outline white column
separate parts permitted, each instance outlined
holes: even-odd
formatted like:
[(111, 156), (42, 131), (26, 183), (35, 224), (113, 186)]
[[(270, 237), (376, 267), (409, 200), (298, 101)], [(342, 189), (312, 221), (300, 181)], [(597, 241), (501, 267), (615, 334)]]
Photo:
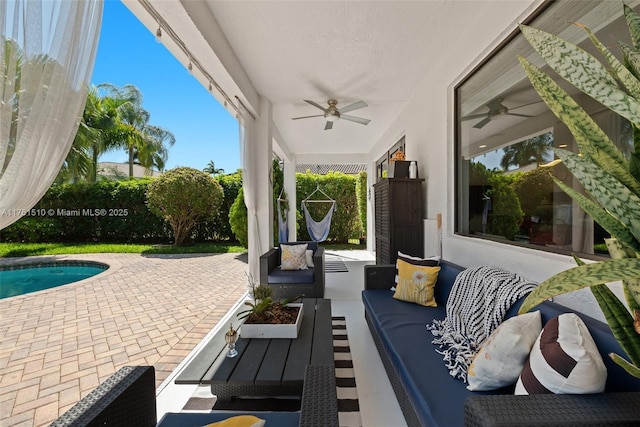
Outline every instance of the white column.
[(289, 234), (289, 241), (297, 241), (297, 204), (296, 181), (295, 169), (297, 164), (294, 157), (291, 159), (285, 159), (283, 172), (284, 176), (284, 187), (289, 203), (289, 207), (287, 215)]
[[(256, 216), (248, 214), (248, 242), (249, 250), (248, 255), (249, 271), (255, 280), (259, 281), (259, 257), (273, 246), (273, 193), (271, 169), (272, 153), (272, 137), (271, 133), (272, 107), (270, 102), (262, 97), (259, 117), (253, 123), (253, 131), (248, 142), (248, 149), (249, 163), (253, 170), (252, 177), (250, 184), (255, 191), (251, 191), (256, 208)], [(251, 233), (257, 223), (258, 234)]]

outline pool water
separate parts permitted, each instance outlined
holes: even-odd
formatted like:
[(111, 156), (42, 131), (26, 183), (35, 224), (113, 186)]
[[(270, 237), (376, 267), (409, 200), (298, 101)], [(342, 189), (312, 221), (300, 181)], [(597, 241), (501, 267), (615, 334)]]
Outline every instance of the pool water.
[(84, 262), (78, 263), (63, 262), (44, 264), (13, 266), (0, 269), (0, 299), (6, 298), (52, 288), (88, 278), (105, 271), (109, 266), (105, 264)]

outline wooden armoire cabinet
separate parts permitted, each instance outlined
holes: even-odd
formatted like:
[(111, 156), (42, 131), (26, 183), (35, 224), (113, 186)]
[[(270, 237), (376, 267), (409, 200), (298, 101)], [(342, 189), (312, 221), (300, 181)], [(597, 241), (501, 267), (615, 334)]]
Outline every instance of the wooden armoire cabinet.
[(409, 255), (422, 257), (424, 252), (423, 221), (424, 204), (422, 186), (425, 179), (408, 179), (386, 178), (374, 184), (375, 204), (375, 226), (376, 264), (395, 264), (397, 257), (397, 252), (400, 251)]

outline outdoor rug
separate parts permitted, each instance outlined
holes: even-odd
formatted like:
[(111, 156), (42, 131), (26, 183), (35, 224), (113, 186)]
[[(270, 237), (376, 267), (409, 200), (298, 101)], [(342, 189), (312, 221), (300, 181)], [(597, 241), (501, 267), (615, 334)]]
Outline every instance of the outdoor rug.
[[(354, 370), (347, 333), (345, 317), (333, 317), (332, 321), (335, 370), (336, 370), (336, 388), (338, 401), (339, 423), (341, 427), (362, 427)], [(257, 400), (241, 399), (233, 400), (228, 403), (219, 402), (214, 409), (243, 411), (245, 410), (296, 411), (300, 409), (299, 399), (263, 399)], [(198, 397), (196, 392), (182, 409), (186, 411), (209, 411), (213, 409), (215, 398), (211, 397)]]
[(330, 273), (347, 272), (349, 271), (347, 266), (343, 260), (339, 259), (334, 260), (334, 259), (331, 260), (325, 259), (325, 271), (326, 273)]

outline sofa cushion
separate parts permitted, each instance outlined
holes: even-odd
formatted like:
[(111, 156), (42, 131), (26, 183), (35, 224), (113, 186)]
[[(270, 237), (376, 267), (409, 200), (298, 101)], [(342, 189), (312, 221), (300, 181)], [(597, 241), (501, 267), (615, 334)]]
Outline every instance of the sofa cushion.
[(399, 258), (397, 261), (398, 275), (395, 292), (393, 298), (404, 301), (418, 304), (424, 306), (436, 307), (437, 305), (434, 296), (434, 288), (440, 267), (429, 267), (411, 264)]
[(265, 420), (264, 420), (252, 415), (236, 415), (223, 420), (208, 424), (206, 427), (263, 427), (265, 424)]
[(574, 313), (566, 313), (555, 317), (546, 324), (537, 339), (531, 351), (529, 358), (518, 380), (515, 391), (516, 394), (542, 394), (546, 393), (565, 394), (576, 394), (599, 393), (604, 391), (607, 374), (601, 355), (586, 326), (579, 316)]
[(434, 267), (438, 266), (440, 261), (440, 257), (421, 258), (402, 253), (401, 251), (398, 251), (398, 256), (396, 262), (396, 273), (395, 280), (394, 284), (397, 286), (399, 276), (398, 275), (398, 265), (397, 261), (400, 260), (404, 261), (407, 263), (418, 266), (425, 266)]
[(468, 389), (473, 391), (486, 390), (491, 390), (515, 384), (529, 356), (530, 351), (542, 328), (540, 312), (536, 311), (509, 318), (496, 328), (493, 332), (482, 344), (467, 372)]
[[(201, 413), (194, 412), (170, 413), (166, 413), (158, 423), (158, 427), (201, 427), (210, 423), (220, 421), (236, 415), (241, 415), (237, 412), (223, 411), (217, 411), (213, 412)], [(292, 427), (299, 427), (300, 412), (269, 412), (265, 411), (263, 412), (246, 413), (242, 415), (252, 414), (266, 421), (265, 426)]]
[(281, 245), (281, 263), (280, 268), (283, 270), (303, 270), (307, 269), (306, 256), (307, 244), (297, 244), (295, 245)]
[[(463, 381), (452, 378), (435, 346), (431, 342), (434, 336), (427, 330), (426, 325), (436, 319), (442, 319), (446, 316), (445, 305), (437, 307), (424, 307), (410, 303), (393, 299), (393, 290), (365, 290), (362, 294), (363, 301), (369, 320), (380, 336), (385, 351), (388, 355), (403, 387), (407, 391), (411, 404), (420, 419), (422, 425), (445, 426), (463, 425), (464, 412), (463, 407), (465, 398), (474, 394), (484, 394), (488, 392), (472, 392), (466, 389), (466, 385)], [(513, 387), (491, 392), (492, 393), (513, 393)]]
[(283, 270), (278, 266), (268, 274), (268, 283), (273, 284), (310, 284), (314, 283), (314, 278), (315, 268), (308, 268), (304, 270)]

